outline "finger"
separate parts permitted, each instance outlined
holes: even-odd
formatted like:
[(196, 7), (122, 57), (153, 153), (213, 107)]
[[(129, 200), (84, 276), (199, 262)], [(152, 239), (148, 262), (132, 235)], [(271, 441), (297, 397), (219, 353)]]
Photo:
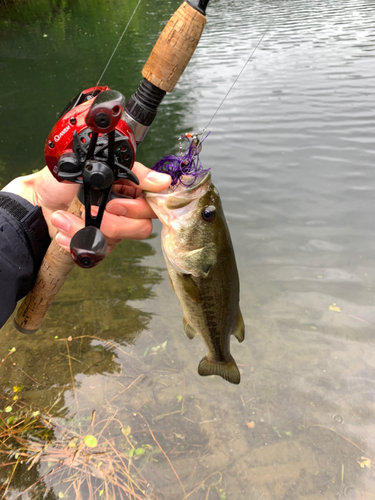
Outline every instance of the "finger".
[(120, 199), (112, 200), (107, 204), (106, 209), (109, 213), (119, 216), (125, 216), (129, 218), (138, 219), (146, 219), (157, 218), (155, 214), (143, 196), (135, 199)]
[(151, 170), (139, 162), (135, 162), (132, 171), (139, 179), (139, 188), (143, 190), (154, 192), (158, 192), (168, 188), (171, 182), (171, 177), (167, 174), (162, 173)]
[(55, 239), (58, 244), (65, 250), (69, 252), (70, 250), (70, 244), (71, 238), (65, 234), (61, 232), (60, 232), (56, 234)]
[[(126, 239), (135, 239), (139, 240), (147, 238), (151, 234), (152, 228), (152, 223), (149, 217), (131, 217), (119, 216), (105, 211), (103, 215), (102, 223), (100, 229), (107, 238), (119, 240)], [(92, 215), (96, 216), (98, 212), (98, 207), (96, 206), (91, 207)], [(141, 202), (142, 198), (135, 200), (124, 200), (136, 205)], [(146, 206), (143, 206), (143, 210), (146, 216), (149, 212)], [(134, 211), (138, 212), (138, 206)], [(147, 203), (143, 198), (143, 203)], [(84, 217), (84, 212), (82, 216)]]
[(136, 198), (142, 195), (143, 193), (142, 189), (138, 188), (137, 186), (126, 184), (126, 183), (130, 181), (122, 180), (120, 180), (115, 182), (112, 187), (112, 193), (115, 195), (119, 195), (135, 199)]
[(60, 231), (56, 234), (55, 238), (58, 244), (64, 248), (65, 250), (70, 251), (70, 241), (74, 234), (85, 226), (84, 221), (80, 218), (73, 215), (69, 213), (61, 211), (55, 211), (51, 216), (51, 222), (54, 227)]
[(115, 215), (106, 211), (104, 211), (101, 229), (104, 235), (108, 238), (117, 240), (128, 239), (141, 240), (149, 237), (152, 231), (152, 222), (150, 218), (133, 218)]
[(80, 185), (68, 182), (60, 182), (55, 179), (48, 167), (44, 167), (38, 174), (40, 174), (38, 182), (38, 188), (36, 194), (38, 198), (38, 205), (51, 208), (53, 210), (60, 209), (66, 211), (78, 191)]
[(85, 224), (83, 219), (66, 212), (58, 210), (51, 215), (51, 222), (55, 228), (63, 232), (67, 236), (71, 238), (76, 232), (83, 228)]
[[(152, 228), (152, 223), (149, 218), (141, 219), (136, 219), (114, 215), (104, 211), (102, 222), (100, 229), (107, 238), (116, 240), (129, 239), (134, 239), (139, 240), (147, 238), (151, 234)], [(66, 236), (70, 238), (78, 231), (84, 227), (84, 220), (66, 212), (60, 211), (56, 211), (51, 217), (52, 224)]]

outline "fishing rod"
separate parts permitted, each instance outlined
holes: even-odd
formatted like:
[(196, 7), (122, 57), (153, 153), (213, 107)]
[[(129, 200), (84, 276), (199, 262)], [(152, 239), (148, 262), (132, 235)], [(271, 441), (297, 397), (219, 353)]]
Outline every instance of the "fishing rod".
[[(51, 304), (75, 264), (88, 268), (95, 266), (105, 257), (107, 249), (105, 237), (100, 230), (101, 220), (114, 182), (119, 179), (127, 179), (137, 184), (138, 180), (131, 170), (134, 164), (136, 151), (156, 116), (158, 107), (167, 93), (173, 90), (195, 51), (206, 23), (206, 10), (209, 0), (185, 0), (171, 17), (159, 37), (142, 71), (143, 80), (138, 89), (127, 102), (121, 93), (106, 87), (99, 87), (100, 77), (97, 86), (83, 91), (70, 102), (64, 110), (60, 119), (47, 138), (45, 149), (46, 164), (57, 180), (76, 182), (82, 186), (80, 197), (74, 199), (68, 211), (80, 217), (85, 207), (85, 227), (76, 233), (71, 240), (71, 251), (67, 252), (53, 239), (46, 253), (32, 288), (21, 304), (14, 319), (14, 325), (21, 333), (34, 333), (40, 328)], [(99, 205), (97, 217), (91, 216), (91, 205)]]

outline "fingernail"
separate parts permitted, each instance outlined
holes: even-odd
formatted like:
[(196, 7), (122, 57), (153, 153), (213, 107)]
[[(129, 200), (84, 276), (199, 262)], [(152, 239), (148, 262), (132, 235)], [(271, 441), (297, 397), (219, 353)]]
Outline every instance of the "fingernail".
[(167, 174), (154, 171), (151, 170), (147, 175), (147, 179), (152, 182), (161, 183), (163, 183), (169, 180), (170, 178), (171, 177)]
[(55, 238), (57, 243), (65, 249), (69, 249), (71, 238), (61, 233), (58, 233)]
[(69, 218), (64, 215), (60, 213), (55, 213), (51, 215), (51, 222), (56, 228), (64, 231), (68, 231), (70, 228), (71, 224)]
[(106, 210), (111, 213), (117, 215), (121, 216), (125, 216), (128, 210), (127, 209), (127, 208), (122, 205), (118, 203), (111, 203), (110, 205), (106, 207)]

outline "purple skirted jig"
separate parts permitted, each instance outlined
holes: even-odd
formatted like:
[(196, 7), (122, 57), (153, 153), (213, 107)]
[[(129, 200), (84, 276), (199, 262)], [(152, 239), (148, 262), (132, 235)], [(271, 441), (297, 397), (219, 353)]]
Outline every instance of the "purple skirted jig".
[[(169, 174), (172, 178), (171, 187), (172, 189), (176, 188), (179, 183), (186, 187), (189, 187), (193, 185), (198, 177), (205, 175), (210, 169), (203, 169), (199, 156), (201, 150), (202, 144), (209, 134), (209, 131), (200, 141), (197, 136), (204, 134), (193, 134), (187, 133), (179, 137), (180, 151), (180, 156), (168, 155), (157, 162), (152, 168), (154, 170), (160, 172)], [(182, 140), (186, 138), (189, 142), (189, 145), (184, 154), (182, 151)], [(187, 184), (181, 177), (184, 176), (192, 176)]]

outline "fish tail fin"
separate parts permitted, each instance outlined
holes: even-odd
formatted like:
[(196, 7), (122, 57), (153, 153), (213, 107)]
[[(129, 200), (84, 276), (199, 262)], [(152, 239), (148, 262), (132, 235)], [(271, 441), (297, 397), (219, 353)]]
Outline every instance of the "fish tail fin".
[(235, 361), (231, 355), (229, 362), (221, 363), (217, 362), (208, 360), (205, 355), (200, 362), (198, 367), (198, 371), (199, 375), (203, 376), (218, 375), (229, 382), (235, 384), (240, 384), (240, 373)]

